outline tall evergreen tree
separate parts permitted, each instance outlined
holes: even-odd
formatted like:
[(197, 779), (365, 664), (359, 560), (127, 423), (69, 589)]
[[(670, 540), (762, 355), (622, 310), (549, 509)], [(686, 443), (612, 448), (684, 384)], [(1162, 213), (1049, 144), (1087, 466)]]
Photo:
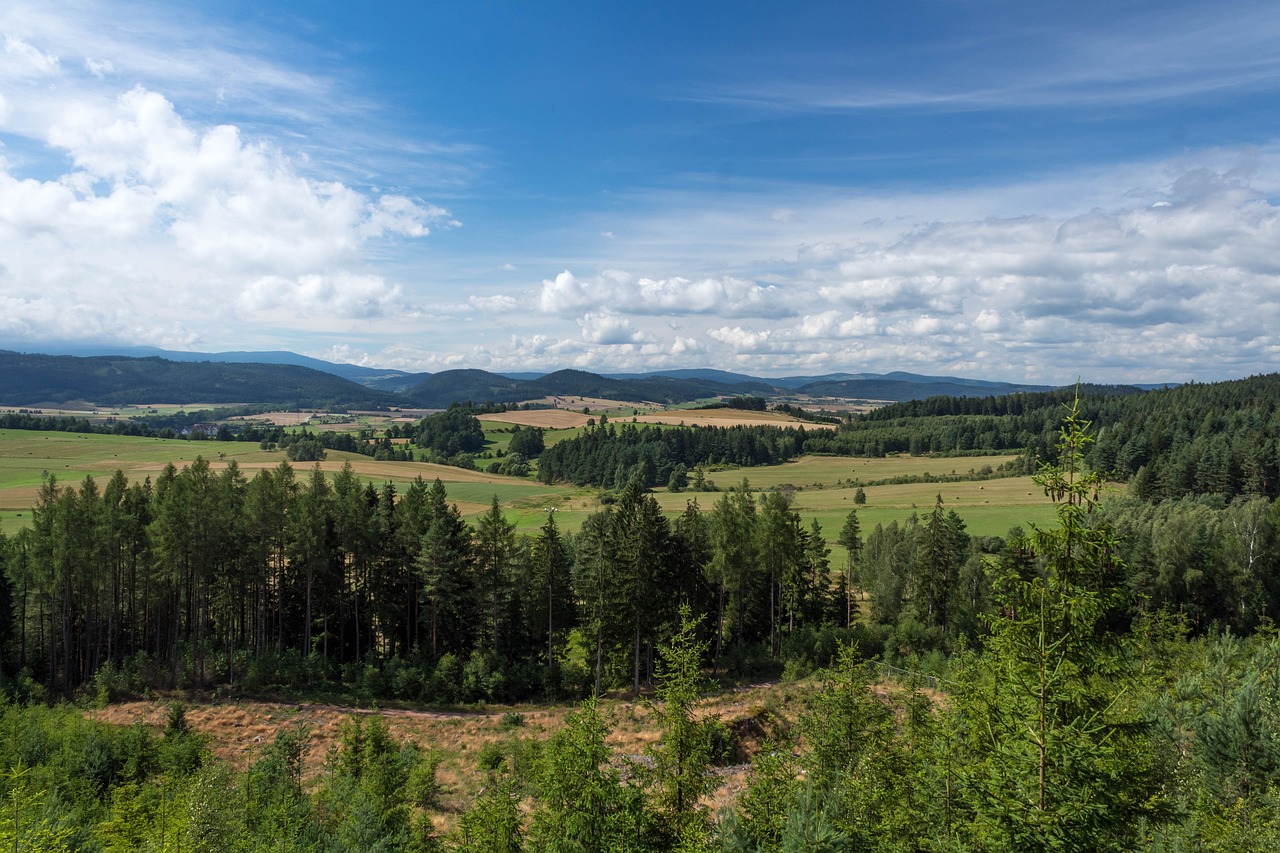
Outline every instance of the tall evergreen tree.
[(843, 603), (845, 627), (851, 627), (856, 607), (856, 594), (866, 583), (859, 573), (863, 544), (857, 510), (852, 508), (846, 517), (837, 541), (845, 549), (846, 553), (843, 575), (843, 584), (845, 596)]
[(481, 603), (483, 618), (481, 633), (481, 645), (494, 651), (504, 651), (503, 645), (508, 639), (505, 635), (505, 620), (512, 591), (511, 569), (516, 550), (514, 524), (505, 520), (495, 494), (488, 512), (480, 518), (475, 531), (475, 557), (476, 587)]
[(1036, 480), (1058, 504), (1058, 528), (1035, 529), (1025, 546), (1043, 566), (1043, 573), (1029, 579), (1014, 573), (1003, 578), (996, 593), (1000, 610), (993, 618), (985, 653), (967, 670), (955, 709), (971, 737), (972, 754), (966, 774), (977, 844), (1007, 850), (1131, 849), (1140, 818), (1158, 818), (1158, 781), (1151, 772), (1151, 750), (1144, 741), (1141, 720), (1118, 701), (1126, 687), (1124, 660), (1111, 635), (1097, 629), (1120, 603), (1114, 535), (1104, 526), (1089, 524), (1088, 516), (1095, 505), (1102, 478), (1083, 469), (1083, 460), (1090, 438), (1075, 406), (1065, 420), (1059, 443), (1060, 463), (1043, 468)]

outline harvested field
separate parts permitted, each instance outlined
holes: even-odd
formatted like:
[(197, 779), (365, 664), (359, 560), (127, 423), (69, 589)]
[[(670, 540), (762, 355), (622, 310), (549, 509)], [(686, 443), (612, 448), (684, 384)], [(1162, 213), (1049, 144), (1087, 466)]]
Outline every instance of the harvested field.
[(275, 426), (298, 426), (308, 423), (315, 413), (309, 412), (287, 411), (279, 411), (252, 415), (238, 416), (228, 419), (234, 421), (242, 421), (265, 422)]
[(832, 429), (836, 425), (828, 424), (817, 424), (799, 420), (780, 413), (770, 412), (754, 412), (735, 409), (709, 409), (707, 410), (677, 410), (651, 413), (619, 420), (634, 420), (641, 423), (653, 423), (727, 427), (732, 426), (761, 426), (796, 427), (803, 425), (806, 430), (817, 429)]
[(480, 421), (540, 427), (546, 429), (570, 429), (585, 426), (591, 417), (580, 412), (561, 409), (538, 409), (533, 410), (483, 414), (477, 416)]

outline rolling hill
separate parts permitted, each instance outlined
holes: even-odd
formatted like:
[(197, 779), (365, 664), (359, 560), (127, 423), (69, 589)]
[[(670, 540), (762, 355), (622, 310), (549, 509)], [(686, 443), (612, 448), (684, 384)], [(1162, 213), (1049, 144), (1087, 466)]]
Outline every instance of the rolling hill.
[(38, 355), (0, 351), (0, 404), (12, 406), (51, 406), (73, 401), (86, 401), (103, 406), (145, 402), (186, 402), (262, 404), (292, 407), (339, 408), (381, 407), (398, 404), (397, 398), (323, 371), (297, 365), (215, 362), (182, 362), (152, 357), (99, 356), (87, 357)]

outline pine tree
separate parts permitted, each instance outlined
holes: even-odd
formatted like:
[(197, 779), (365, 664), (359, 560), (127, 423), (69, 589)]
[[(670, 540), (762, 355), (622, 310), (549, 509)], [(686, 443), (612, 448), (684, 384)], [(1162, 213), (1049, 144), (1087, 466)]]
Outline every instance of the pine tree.
[(546, 684), (548, 691), (554, 691), (556, 682), (556, 644), (563, 641), (574, 622), (574, 606), (571, 574), (572, 558), (555, 522), (554, 513), (549, 511), (546, 521), (532, 546), (531, 555), (533, 587), (529, 603), (530, 629), (540, 636), (545, 630), (546, 650)]
[(711, 761), (711, 740), (716, 720), (694, 716), (703, 688), (701, 668), (707, 645), (698, 640), (700, 618), (695, 620), (687, 606), (681, 606), (679, 613), (679, 630), (659, 652), (658, 681), (653, 709), (661, 733), (659, 742), (647, 751), (653, 762), (646, 775), (671, 836), (688, 841), (705, 838), (709, 829), (707, 815), (698, 809), (698, 800), (718, 786), (718, 781), (708, 773)]
[(1088, 523), (1102, 484), (1101, 476), (1083, 471), (1083, 458), (1090, 439), (1076, 401), (1065, 418), (1058, 446), (1060, 463), (1045, 466), (1035, 479), (1058, 504), (1058, 528), (1035, 529), (1023, 547), (1038, 559), (1043, 573), (1028, 578), (1014, 571), (997, 584), (998, 613), (993, 616), (986, 652), (964, 670), (956, 708), (971, 739), (972, 759), (965, 771), (974, 838), (978, 845), (1006, 850), (1130, 849), (1141, 817), (1158, 817), (1156, 789), (1140, 718), (1125, 705), (1124, 661), (1112, 638), (1099, 627), (1120, 602), (1114, 536), (1105, 526)]
[(480, 644), (488, 649), (502, 651), (501, 645), (507, 639), (503, 634), (503, 616), (507, 611), (511, 589), (511, 564), (516, 548), (513, 523), (507, 521), (503, 515), (496, 494), (489, 510), (478, 522), (475, 538), (475, 552), (478, 593), (484, 618)]
[(845, 599), (842, 603), (844, 611), (844, 627), (851, 627), (854, 614), (857, 608), (855, 597), (856, 593), (866, 583), (860, 574), (861, 560), (863, 547), (857, 510), (853, 508), (847, 516), (837, 541), (847, 551), (843, 575)]

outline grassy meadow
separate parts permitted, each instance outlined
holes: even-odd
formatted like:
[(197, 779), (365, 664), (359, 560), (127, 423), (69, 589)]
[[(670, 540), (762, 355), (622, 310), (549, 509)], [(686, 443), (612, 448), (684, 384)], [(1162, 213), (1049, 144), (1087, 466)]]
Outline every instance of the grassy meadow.
[[(11, 533), (27, 525), (44, 476), (53, 476), (63, 484), (79, 483), (88, 474), (104, 482), (118, 468), (132, 481), (156, 476), (169, 461), (181, 467), (202, 454), (216, 471), (234, 459), (247, 476), (286, 460), (283, 451), (262, 451), (256, 443), (199, 441), (0, 429), (0, 531)], [(850, 509), (854, 508), (855, 484), (906, 476), (963, 474), (989, 465), (994, 468), (1009, 457), (920, 458), (896, 457), (881, 459), (813, 456), (776, 466), (713, 471), (707, 476), (722, 490), (747, 479), (754, 490), (793, 486), (795, 506), (806, 521), (816, 517), (828, 539), (834, 541)], [(433, 464), (377, 461), (362, 455), (332, 452), (319, 467), (332, 474), (349, 461), (362, 479), (379, 485), (389, 482), (402, 486), (420, 476), (429, 481), (440, 478), (464, 515), (473, 519), (487, 510), (495, 494), (507, 518), (523, 533), (534, 533), (544, 523), (548, 509), (554, 507), (562, 530), (574, 531), (601, 506), (595, 490), (541, 484), (532, 479), (513, 478)], [(947, 508), (957, 510), (973, 535), (1004, 535), (1011, 526), (1051, 522), (1053, 507), (1027, 477), (969, 482), (866, 486), (867, 504), (857, 508), (864, 533), (881, 524), (929, 511), (940, 493)], [(696, 498), (702, 510), (710, 510), (720, 496), (715, 493), (670, 493), (658, 489), (656, 496), (663, 509), (674, 516), (684, 510), (688, 501)], [(484, 422), (491, 453), (509, 444), (512, 422), (488, 415)], [(511, 412), (527, 425), (541, 425), (549, 417), (578, 413)], [(547, 444), (578, 434), (582, 426), (548, 428)], [(299, 462), (295, 467), (302, 475), (312, 466)]]

